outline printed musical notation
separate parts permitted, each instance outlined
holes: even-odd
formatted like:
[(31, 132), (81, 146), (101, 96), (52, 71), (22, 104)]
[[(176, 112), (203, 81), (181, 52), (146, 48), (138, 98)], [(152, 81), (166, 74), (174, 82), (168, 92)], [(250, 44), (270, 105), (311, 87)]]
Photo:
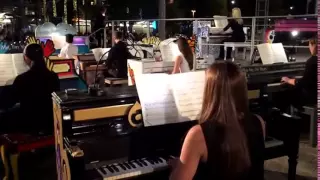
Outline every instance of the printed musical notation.
[(136, 84), (142, 108), (144, 122), (145, 126), (152, 126), (173, 123), (188, 121), (193, 120), (197, 120), (200, 112), (201, 111), (203, 94), (205, 75), (204, 71), (197, 72), (193, 72), (172, 75), (162, 74), (143, 74), (136, 77)]
[(0, 54), (0, 86), (11, 85), (16, 76), (28, 70), (28, 68), (24, 63), (22, 54)]
[(183, 121), (187, 119), (188, 120), (197, 120), (201, 110), (202, 106), (203, 95), (205, 80), (205, 72), (203, 71), (197, 71), (199, 72), (194, 72), (178, 74), (171, 77), (171, 85), (176, 103), (177, 103), (178, 110), (180, 115), (180, 120)]
[(267, 64), (282, 63), (286, 63), (288, 62), (286, 54), (283, 47), (282, 43), (277, 43), (269, 44), (271, 43), (266, 43), (264, 44), (260, 44), (257, 46), (262, 62), (264, 65)]

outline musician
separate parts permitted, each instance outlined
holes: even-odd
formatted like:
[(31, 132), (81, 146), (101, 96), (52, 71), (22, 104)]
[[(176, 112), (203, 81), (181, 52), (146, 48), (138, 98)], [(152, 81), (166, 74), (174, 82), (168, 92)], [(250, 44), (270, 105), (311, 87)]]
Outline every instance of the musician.
[(177, 41), (177, 43), (179, 51), (178, 55), (175, 57), (174, 58), (174, 62), (175, 62), (172, 74), (188, 72), (193, 69), (193, 54), (191, 49), (186, 39), (182, 37), (180, 37)]
[(59, 57), (70, 59), (74, 59), (75, 57), (78, 53), (78, 47), (72, 44), (73, 42), (73, 38), (74, 38), (72, 34), (67, 34), (66, 37), (66, 45), (65, 43), (64, 48), (63, 46), (59, 55)]
[(122, 32), (118, 32), (118, 31), (113, 34), (113, 37), (115, 44), (110, 50), (108, 54), (108, 57), (106, 61), (106, 65), (108, 70), (107, 74), (105, 75), (106, 77), (110, 76), (120, 78), (127, 78), (127, 59), (131, 57), (131, 55), (128, 50), (127, 47), (127, 45), (122, 41), (123, 35), (122, 37)]
[[(243, 28), (243, 19), (241, 19), (241, 10), (238, 8), (233, 8), (232, 11), (232, 17), (235, 19), (230, 19), (228, 25), (224, 28), (222, 33), (223, 33), (229, 29), (230, 27), (232, 30), (231, 38), (225, 39), (227, 40), (222, 41), (222, 45), (225, 42), (244, 42), (245, 40), (245, 34)], [(219, 59), (224, 59), (224, 46), (221, 46), (220, 48), (220, 52)], [(232, 48), (227, 48), (227, 54), (226, 58), (228, 59), (232, 57), (231, 56)]]
[(296, 79), (285, 77), (282, 78), (281, 81), (283, 84), (287, 84), (293, 87), (290, 90), (282, 93), (278, 93), (277, 100), (277, 104), (280, 109), (285, 110), (291, 105), (298, 109), (305, 105), (315, 105), (317, 101), (317, 59), (318, 61), (317, 52), (317, 39), (313, 39), (309, 41), (309, 49), (312, 55), (306, 62), (305, 70), (302, 79)]
[(17, 103), (20, 103), (20, 111), (16, 120), (12, 119), (9, 116), (7, 120), (1, 119), (0, 123), (8, 126), (6, 126), (0, 125), (0, 131), (2, 132), (6, 131), (8, 127), (18, 129), (21, 131), (26, 131), (29, 133), (37, 133), (40, 131), (50, 133), (53, 131), (53, 118), (51, 93), (60, 89), (58, 76), (47, 68), (44, 60), (42, 47), (38, 44), (30, 44), (25, 47), (24, 52), (24, 61), (30, 68), (28, 71), (17, 76), (11, 86), (0, 93), (0, 109), (8, 109), (12, 107)]
[(263, 180), (264, 166), (264, 159), (263, 155), (264, 147), (264, 123), (261, 117), (250, 113), (248, 105), (247, 88), (247, 83), (244, 75), (236, 65), (230, 62), (223, 61), (215, 63), (209, 67), (206, 73), (206, 79), (202, 109), (199, 120), (200, 124), (195, 126), (190, 129), (184, 141), (179, 160), (170, 162), (174, 168), (170, 178), (172, 180), (184, 180), (199, 179), (203, 180), (210, 179), (246, 180), (248, 179)]

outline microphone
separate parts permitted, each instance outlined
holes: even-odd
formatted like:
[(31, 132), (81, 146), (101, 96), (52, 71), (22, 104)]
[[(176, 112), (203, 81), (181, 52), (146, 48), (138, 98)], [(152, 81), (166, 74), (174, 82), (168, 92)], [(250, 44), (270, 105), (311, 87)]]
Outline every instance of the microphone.
[(102, 60), (102, 58), (111, 50), (109, 50), (103, 54), (97, 63), (96, 69), (95, 72), (94, 84), (90, 85), (88, 89), (88, 93), (92, 96), (101, 96), (105, 94), (105, 91), (102, 89), (101, 88), (99, 83), (97, 83), (98, 69), (99, 65)]

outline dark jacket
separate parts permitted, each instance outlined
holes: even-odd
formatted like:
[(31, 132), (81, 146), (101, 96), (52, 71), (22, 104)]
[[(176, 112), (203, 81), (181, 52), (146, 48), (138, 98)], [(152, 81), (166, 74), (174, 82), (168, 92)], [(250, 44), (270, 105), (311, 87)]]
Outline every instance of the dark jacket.
[(230, 20), (228, 24), (223, 30), (226, 31), (230, 28), (231, 28), (233, 32), (232, 33), (232, 37), (231, 37), (233, 41), (238, 42), (244, 42), (245, 40), (245, 34), (243, 29), (243, 25), (239, 24), (236, 20), (232, 19), (233, 20)]
[(309, 104), (316, 104), (317, 100), (317, 60), (318, 60), (317, 56), (312, 56), (307, 60), (304, 73), (302, 78), (298, 80), (296, 80), (296, 85), (295, 85), (298, 91), (302, 92), (303, 100), (304, 101), (303, 103), (304, 105)]
[(52, 133), (53, 125), (53, 109), (52, 104), (51, 93), (60, 89), (59, 78), (55, 73), (50, 71), (46, 69), (39, 70), (36, 68), (31, 68), (30, 70), (16, 77), (12, 85), (7, 87), (1, 92), (0, 97), (0, 109), (4, 109), (13, 107), (16, 103), (20, 103), (19, 126), (24, 126), (23, 129), (31, 132), (48, 131)]
[(127, 46), (124, 42), (120, 41), (114, 45), (110, 50), (108, 54), (108, 59), (107, 57), (106, 65), (108, 69), (113, 69), (118, 71), (118, 74), (115, 76), (121, 78), (126, 78), (127, 76), (127, 61), (131, 56), (127, 48)]

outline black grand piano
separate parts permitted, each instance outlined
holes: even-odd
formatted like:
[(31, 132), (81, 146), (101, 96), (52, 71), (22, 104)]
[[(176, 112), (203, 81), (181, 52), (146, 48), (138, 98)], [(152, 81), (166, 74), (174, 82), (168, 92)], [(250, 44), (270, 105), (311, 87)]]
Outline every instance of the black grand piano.
[[(198, 122), (194, 121), (150, 127), (143, 127), (142, 112), (137, 93), (135, 87), (111, 87), (105, 90), (107, 95), (99, 97), (89, 96), (86, 91), (60, 92), (53, 93), (55, 121), (55, 131), (56, 159), (58, 178), (64, 180), (77, 179), (128, 179), (132, 178), (141, 179), (168, 179), (169, 171), (167, 160), (174, 156), (178, 156), (185, 136), (188, 130)], [(282, 76), (299, 76), (303, 72), (302, 63), (287, 64), (270, 66), (241, 67), (247, 74), (251, 110), (263, 116), (267, 123), (267, 132), (265, 159), (270, 159), (282, 156), (289, 156), (289, 179), (295, 179), (299, 140), (299, 119), (284, 113), (269, 105), (268, 91), (270, 83), (278, 82)], [(279, 84), (278, 90), (286, 88)]]

